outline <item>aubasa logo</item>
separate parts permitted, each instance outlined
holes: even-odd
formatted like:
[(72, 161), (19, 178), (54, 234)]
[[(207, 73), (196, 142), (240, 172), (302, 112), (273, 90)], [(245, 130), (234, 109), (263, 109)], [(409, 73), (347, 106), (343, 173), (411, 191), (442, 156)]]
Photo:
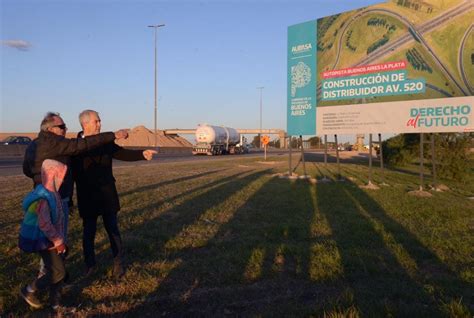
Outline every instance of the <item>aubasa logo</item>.
[(305, 52), (312, 49), (312, 45), (311, 43), (307, 43), (305, 44), (301, 44), (296, 46), (292, 46), (292, 53), (298, 53)]

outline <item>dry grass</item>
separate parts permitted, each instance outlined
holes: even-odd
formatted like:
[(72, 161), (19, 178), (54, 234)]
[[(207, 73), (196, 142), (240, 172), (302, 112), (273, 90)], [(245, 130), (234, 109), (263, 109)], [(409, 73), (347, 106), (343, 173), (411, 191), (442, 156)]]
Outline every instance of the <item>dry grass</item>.
[[(450, 192), (434, 192), (432, 198), (418, 198), (407, 195), (407, 191), (417, 188), (417, 174), (412, 172), (386, 171), (384, 180), (391, 185), (377, 190), (363, 190), (358, 187), (365, 183), (368, 171), (366, 166), (355, 164), (343, 164), (341, 172), (347, 181), (311, 184), (303, 180), (291, 181), (274, 176), (287, 168), (286, 157), (271, 157), (272, 165), (262, 164), (259, 159), (242, 156), (233, 160), (158, 164), (115, 169), (122, 207), (119, 217), (125, 248), (127, 273), (121, 281), (111, 279), (111, 259), (108, 240), (103, 229), (99, 231), (96, 242), (99, 271), (90, 278), (82, 278), (81, 223), (78, 215), (72, 216), (70, 230), (71, 253), (66, 263), (75, 284), (63, 295), (66, 304), (79, 306), (77, 316), (106, 315), (129, 316), (289, 316), (347, 317), (382, 316), (473, 316), (474, 201), (467, 199), (474, 194), (474, 181), (467, 184), (448, 183)], [(31, 312), (18, 296), (20, 286), (32, 279), (38, 264), (38, 256), (20, 253), (17, 247), (17, 236), (22, 213), (19, 207), (22, 197), (30, 188), (29, 180), (23, 177), (0, 177), (0, 255), (1, 315), (34, 316), (39, 314), (48, 315), (46, 310)], [(310, 175), (320, 179), (324, 174), (334, 179), (338, 171), (334, 164), (324, 167), (321, 163), (306, 162)], [(374, 169), (373, 180), (380, 184), (382, 176), (380, 169)], [(300, 164), (296, 172), (302, 173)]]

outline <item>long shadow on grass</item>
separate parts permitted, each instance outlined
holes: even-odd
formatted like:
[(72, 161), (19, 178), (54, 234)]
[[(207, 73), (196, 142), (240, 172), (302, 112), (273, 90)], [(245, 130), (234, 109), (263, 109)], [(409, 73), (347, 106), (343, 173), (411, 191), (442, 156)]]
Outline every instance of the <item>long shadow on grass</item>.
[[(169, 258), (180, 261), (180, 265), (171, 271), (164, 279), (156, 291), (148, 295), (142, 304), (125, 313), (131, 317), (149, 314), (166, 314), (172, 316), (212, 316), (235, 315), (239, 316), (264, 315), (285, 315), (306, 314), (315, 310), (334, 289), (311, 280), (309, 275), (310, 245), (319, 239), (310, 237), (310, 225), (314, 218), (314, 200), (309, 183), (291, 183), (287, 180), (263, 178), (252, 183), (243, 191), (240, 204), (236, 209), (229, 208), (225, 211), (217, 211), (210, 216), (216, 223), (217, 229), (214, 233), (212, 225), (208, 227), (208, 240), (197, 247), (183, 244), (170, 253)], [(203, 229), (197, 225), (196, 229)]]
[[(237, 173), (209, 183), (204, 183), (200, 186), (187, 191), (182, 192), (165, 200), (158, 200), (129, 212), (119, 212), (119, 220), (122, 224), (124, 218), (129, 219), (134, 218), (147, 213), (150, 209), (157, 209), (166, 202), (171, 202), (185, 196), (201, 190), (217, 186), (234, 179), (241, 173)], [(180, 182), (187, 181), (216, 173), (221, 170), (212, 171), (189, 176), (165, 181), (155, 184), (142, 187), (132, 191), (118, 193), (120, 197), (133, 193), (141, 193), (155, 189), (159, 187)], [(105, 245), (110, 247), (110, 244), (107, 236), (95, 243), (95, 250), (97, 251), (101, 250)], [(82, 252), (68, 257), (68, 263), (72, 264), (83, 261)], [(82, 240), (82, 226), (81, 226), (68, 234), (70, 238), (74, 236), (77, 239)], [(111, 254), (108, 249), (103, 252), (96, 252), (96, 257), (99, 262), (103, 259), (108, 258), (103, 254)], [(99, 223), (98, 227), (100, 230), (102, 221), (99, 217), (98, 223)], [(161, 217), (167, 218), (166, 214)], [(122, 235), (128, 231), (122, 232)], [(126, 240), (124, 248), (126, 248)]]
[[(340, 158), (340, 164), (348, 163), (360, 166), (368, 167), (369, 165), (368, 153), (367, 156), (360, 156), (353, 158)], [(413, 166), (413, 170), (407, 169), (409, 168), (396, 167), (384, 165), (384, 169), (395, 171), (407, 174), (407, 175), (418, 176), (419, 174), (418, 168), (419, 164), (415, 164), (409, 165)], [(316, 153), (305, 153), (305, 162), (324, 163), (324, 154)], [(335, 155), (328, 154), (328, 165), (336, 169), (337, 166), (335, 164), (337, 161)], [(430, 168), (429, 164), (425, 164), (425, 169), (426, 169), (424, 173), (425, 179), (431, 179)], [(373, 157), (373, 167), (379, 167), (380, 163), (379, 159)], [(301, 164), (301, 161), (299, 161), (294, 169), (298, 168)]]
[[(172, 234), (180, 230), (188, 222), (192, 222), (187, 218), (197, 217), (202, 210), (197, 209), (193, 209), (193, 206), (205, 201), (205, 196), (209, 194), (206, 192), (199, 197), (195, 201), (185, 202), (183, 204), (161, 214), (159, 218), (155, 218), (149, 223), (147, 222), (136, 229), (132, 228), (128, 230), (122, 231), (127, 261), (137, 257), (136, 253), (143, 254), (139, 251), (152, 251), (146, 256), (157, 257), (157, 252), (162, 253), (162, 241), (155, 239), (162, 238), (165, 242), (169, 237), (164, 230), (165, 227)], [(84, 280), (80, 277), (83, 267), (83, 259), (82, 252), (72, 254), (67, 260), (67, 267), (75, 266), (71, 272), (73, 277), (76, 281), (73, 289), (65, 295), (66, 301), (76, 305), (83, 301), (79, 296), (84, 288), (91, 284), (93, 280), (105, 275), (106, 269), (111, 267), (112, 264), (111, 253), (109, 248), (110, 244), (106, 234), (103, 239), (96, 242), (95, 246), (96, 250), (96, 259), (100, 265), (98, 274)], [(167, 198), (166, 202), (171, 202), (185, 196), (203, 190), (218, 191), (222, 188), (225, 195), (227, 189), (226, 184), (236, 180), (239, 176), (248, 173), (243, 171), (223, 177), (214, 181), (206, 183), (201, 182), (200, 186)], [(135, 218), (146, 217), (148, 211), (159, 208), (165, 202), (164, 200), (155, 201), (150, 204), (128, 212), (120, 212), (119, 217), (120, 222)], [(209, 171), (211, 172), (166, 181), (159, 184), (162, 186), (173, 183), (182, 182), (212, 174), (219, 171)], [(7, 306), (7, 311), (16, 311), (19, 309), (21, 313), (26, 307), (21, 299), (17, 298), (17, 302), (11, 303)], [(75, 236), (76, 240), (82, 240), (82, 226), (79, 227), (69, 233), (70, 237)], [(160, 185), (156, 185), (143, 187), (133, 192), (139, 191), (142, 192), (152, 190)], [(23, 257), (16, 262), (9, 264), (9, 268), (15, 268), (19, 266)], [(134, 240), (128, 241), (129, 236), (137, 237), (141, 236), (136, 243)], [(145, 241), (147, 242), (142, 246), (134, 246)], [(100, 219), (98, 229), (102, 227)], [(212, 200), (207, 204), (213, 204)], [(26, 280), (30, 280), (30, 274)], [(104, 277), (106, 282), (109, 279)], [(37, 312), (38, 315), (44, 312)], [(174, 216), (169, 217), (170, 213)]]
[[(140, 225), (128, 228), (121, 232), (124, 239), (125, 255), (127, 263), (132, 263), (140, 269), (147, 264), (167, 257), (169, 253), (166, 249), (166, 243), (188, 226), (196, 222), (200, 217), (204, 213), (213, 207), (223, 202), (228, 198), (253, 181), (268, 173), (268, 170), (248, 173), (248, 171), (242, 172), (225, 177), (186, 192), (182, 193), (176, 196), (182, 196), (196, 192), (203, 189), (207, 189), (206, 191), (153, 217), (147, 218), (147, 210), (155, 209), (164, 202), (156, 202), (136, 210), (127, 213), (127, 218), (140, 218), (144, 220)], [(81, 293), (77, 290), (69, 297), (74, 297)], [(110, 300), (118, 300), (117, 298), (109, 299), (106, 298), (101, 301), (106, 303)], [(127, 295), (119, 298), (118, 299), (127, 299)]]
[(435, 297), (438, 306), (455, 300), (464, 299), (464, 303), (473, 306), (474, 292), (474, 285), (461, 280), (458, 273), (454, 272), (434, 253), (424, 244), (410, 231), (392, 217), (387, 214), (379, 204), (358, 187), (348, 187), (346, 190), (348, 195), (352, 198), (353, 202), (358, 202), (363, 210), (367, 212), (369, 217), (373, 219), (378, 224), (382, 225), (386, 232), (393, 237), (393, 241), (397, 243), (406, 251), (406, 255), (415, 262), (417, 271), (413, 276), (417, 283), (423, 286), (428, 290), (434, 289), (430, 295)]
[[(368, 165), (369, 160), (368, 155), (368, 153), (364, 153), (363, 155), (355, 155), (349, 158), (342, 158), (340, 155), (339, 161), (342, 163), (348, 163), (364, 165)], [(306, 152), (305, 151), (304, 156), (306, 162), (318, 162), (323, 163), (324, 161), (324, 153), (318, 153)], [(329, 152), (327, 155), (327, 162), (330, 163), (335, 163), (337, 162), (337, 158), (335, 154), (335, 153), (330, 154)], [(373, 162), (378, 162), (377, 158), (373, 157)]]
[[(157, 200), (149, 204), (128, 212), (120, 212), (119, 216), (120, 224), (136, 218), (144, 218), (148, 222), (147, 214), (151, 210), (157, 209), (164, 204), (168, 202), (172, 202), (188, 195), (204, 190), (208, 191), (213, 188), (222, 186), (227, 183), (235, 179), (244, 172), (239, 172), (207, 183), (203, 183), (199, 186), (177, 194), (171, 197), (167, 197), (166, 200)], [(125, 255), (129, 254), (130, 248), (128, 242), (128, 236), (136, 237), (135, 233), (140, 233), (141, 239), (147, 240), (150, 236), (156, 238), (166, 234), (158, 230), (160, 228), (151, 229), (143, 233), (134, 230), (134, 228), (127, 230), (125, 227), (121, 232), (124, 242)], [(103, 262), (111, 264), (111, 253), (109, 248), (103, 249), (104, 246), (109, 247), (110, 245), (107, 235), (102, 240), (98, 241), (96, 240), (95, 246), (96, 254), (96, 258), (99, 264)], [(161, 221), (170, 219), (171, 222), (178, 215), (173, 208), (164, 212), (159, 217)], [(83, 262), (82, 252), (73, 255), (68, 258), (68, 263), (73, 264), (79, 262)], [(80, 284), (80, 288), (84, 287), (86, 284), (90, 283), (91, 279), (87, 279), (85, 284)], [(139, 192), (143, 192), (154, 189), (153, 187), (149, 188), (143, 189)], [(178, 226), (182, 226), (179, 219), (173, 225)], [(82, 226), (80, 232), (80, 240), (82, 240)], [(105, 268), (102, 268), (100, 273), (104, 273)], [(189, 217), (189, 213), (184, 216)], [(77, 232), (72, 234), (77, 236)], [(188, 204), (185, 201), (183, 205)], [(102, 223), (100, 219), (98, 223)], [(189, 178), (185, 180), (190, 180)], [(162, 238), (166, 239), (167, 237)]]
[[(388, 216), (381, 206), (352, 182), (317, 185), (317, 198), (319, 210), (324, 214), (329, 222), (340, 253), (344, 274), (344, 280), (354, 297), (354, 304), (361, 312), (363, 316), (443, 316), (439, 302), (447, 300), (437, 298), (440, 291), (459, 297), (467, 294), (467, 290), (461, 291), (464, 287), (455, 274), (450, 272), (445, 265), (414, 236), (396, 221)], [(435, 293), (430, 289), (428, 284), (435, 287)]]

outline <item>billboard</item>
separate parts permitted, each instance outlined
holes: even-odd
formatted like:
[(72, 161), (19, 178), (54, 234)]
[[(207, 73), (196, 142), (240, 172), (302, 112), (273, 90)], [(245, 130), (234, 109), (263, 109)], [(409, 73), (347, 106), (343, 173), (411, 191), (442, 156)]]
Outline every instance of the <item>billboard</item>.
[[(393, 0), (383, 3), (323, 18), (289, 27), (288, 77), (291, 82), (291, 50), (305, 44), (295, 39), (309, 33), (306, 25), (311, 24), (315, 26), (313, 41), (316, 45), (315, 68), (310, 70), (314, 80), (312, 88), (316, 97), (314, 119), (313, 134), (344, 134), (369, 133), (470, 132), (474, 131), (474, 12), (474, 2), (462, 0), (443, 1), (431, 0)], [(288, 134), (294, 131), (295, 116), (290, 116), (294, 102), (289, 85), (288, 104), (288, 129)], [(296, 95), (300, 88), (296, 86)]]

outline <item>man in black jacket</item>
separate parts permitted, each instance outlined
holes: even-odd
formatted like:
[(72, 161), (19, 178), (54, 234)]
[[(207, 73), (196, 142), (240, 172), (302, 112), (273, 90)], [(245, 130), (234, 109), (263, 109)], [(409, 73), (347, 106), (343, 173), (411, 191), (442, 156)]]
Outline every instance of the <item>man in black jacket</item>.
[(108, 132), (85, 138), (73, 138), (71, 139), (65, 138), (67, 128), (59, 113), (48, 112), (41, 123), (39, 136), (26, 148), (23, 164), (23, 171), (26, 176), (32, 178), (34, 186), (41, 184), (41, 168), (42, 164), (45, 159), (50, 159), (58, 161), (68, 166), (68, 172), (60, 189), (59, 190), (62, 200), (72, 204), (73, 183), (72, 176), (70, 170), (71, 156), (93, 149), (101, 145), (113, 142), (116, 139), (127, 138), (128, 134), (126, 130), (120, 130), (114, 133)]
[[(117, 220), (117, 214), (120, 209), (120, 205), (112, 169), (112, 159), (127, 161), (151, 160), (156, 151), (152, 150), (127, 150), (111, 142), (100, 147), (77, 156), (73, 158), (73, 173), (76, 184), (79, 213), (83, 220), (83, 249), (87, 276), (93, 273), (96, 265), (94, 247), (98, 215), (102, 216), (104, 226), (108, 235), (114, 260), (113, 273), (116, 278), (121, 277), (125, 272), (122, 260), (122, 243)], [(91, 110), (85, 110), (78, 117), (83, 130), (78, 137), (86, 138), (99, 134), (101, 127), (101, 122), (98, 112)]]

